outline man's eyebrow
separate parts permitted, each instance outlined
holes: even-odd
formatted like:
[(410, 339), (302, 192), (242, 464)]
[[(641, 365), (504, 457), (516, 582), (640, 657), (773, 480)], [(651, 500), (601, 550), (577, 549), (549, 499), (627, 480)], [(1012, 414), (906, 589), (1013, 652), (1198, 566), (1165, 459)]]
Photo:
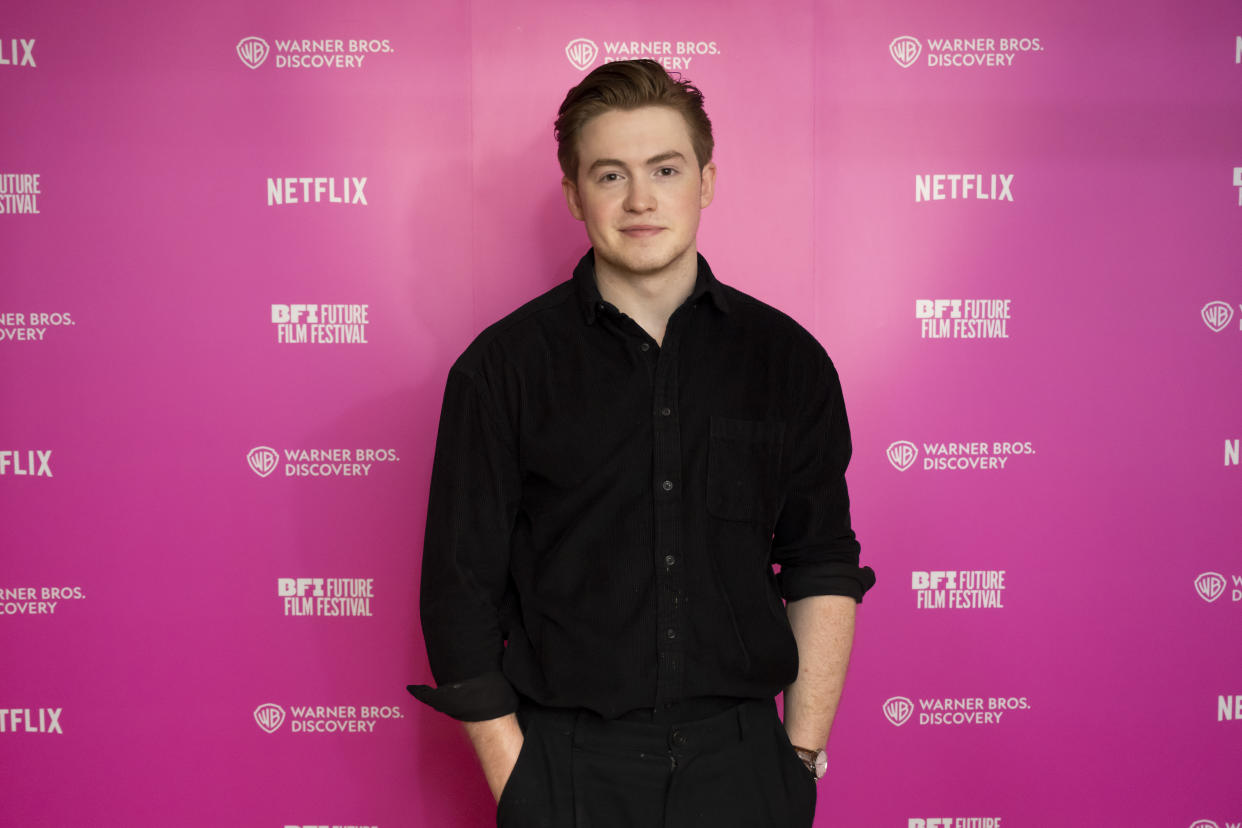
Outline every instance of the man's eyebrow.
[[(677, 150), (665, 152), (652, 157), (643, 162), (645, 166), (651, 166), (675, 159), (685, 160), (685, 156)], [(615, 166), (616, 167), (627, 168), (627, 164), (621, 160), (609, 158), (601, 158), (594, 161), (589, 167), (588, 172), (601, 167)]]

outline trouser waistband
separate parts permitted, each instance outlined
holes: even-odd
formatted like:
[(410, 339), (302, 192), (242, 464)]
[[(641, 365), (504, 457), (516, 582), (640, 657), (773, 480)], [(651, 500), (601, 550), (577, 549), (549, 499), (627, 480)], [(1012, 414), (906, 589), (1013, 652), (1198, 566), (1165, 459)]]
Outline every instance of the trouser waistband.
[(612, 720), (606, 719), (591, 711), (524, 706), (518, 717), (536, 717), (567, 733), (573, 732), (573, 744), (577, 747), (612, 752), (664, 753), (669, 752), (684, 754), (715, 750), (744, 740), (749, 729), (764, 721), (774, 708), (774, 701), (769, 699), (734, 702), (713, 715), (674, 721), (637, 721), (627, 718)]

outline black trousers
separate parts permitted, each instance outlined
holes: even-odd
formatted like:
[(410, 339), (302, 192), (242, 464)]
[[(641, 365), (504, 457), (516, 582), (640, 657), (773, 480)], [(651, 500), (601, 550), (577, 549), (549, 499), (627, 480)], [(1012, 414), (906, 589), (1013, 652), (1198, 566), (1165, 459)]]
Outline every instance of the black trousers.
[(607, 721), (590, 712), (525, 707), (517, 713), (526, 738), (517, 762), (498, 804), (497, 821), (499, 828), (809, 828), (813, 823), (817, 784), (793, 749), (771, 699), (732, 705), (710, 716), (684, 721)]

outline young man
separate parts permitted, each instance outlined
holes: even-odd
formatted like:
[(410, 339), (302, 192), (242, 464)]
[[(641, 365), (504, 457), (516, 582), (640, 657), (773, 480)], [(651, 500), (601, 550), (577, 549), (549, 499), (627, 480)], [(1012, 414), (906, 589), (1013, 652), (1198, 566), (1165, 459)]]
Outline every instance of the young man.
[[(483, 332), (450, 370), (436, 448), (423, 561), (421, 609), (428, 656), (439, 687), (410, 687), (416, 697), (465, 723), (498, 806), (499, 825), (598, 828), (808, 826), (852, 643), (855, 605), (874, 581), (851, 530), (844, 474), (852, 448), (838, 378), (823, 348), (789, 317), (717, 281), (695, 246), (700, 214), (715, 194), (711, 128), (697, 88), (673, 79), (654, 61), (605, 63), (568, 93), (555, 123), (567, 205), (592, 242), (571, 278)], [(772, 699), (785, 690), (784, 726)]]

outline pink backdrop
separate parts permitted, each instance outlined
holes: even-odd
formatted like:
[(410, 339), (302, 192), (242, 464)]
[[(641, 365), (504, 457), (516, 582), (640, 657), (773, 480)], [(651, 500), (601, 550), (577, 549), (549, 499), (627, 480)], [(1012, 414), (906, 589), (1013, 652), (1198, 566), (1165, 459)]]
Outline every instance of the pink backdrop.
[(485, 786), (458, 726), (412, 701), (404, 685), (430, 679), (417, 628), (418, 565), (434, 431), (446, 368), (479, 329), (568, 275), (586, 240), (562, 204), (550, 122), (565, 91), (601, 60), (652, 55), (702, 85), (718, 136), (719, 189), (699, 239), (719, 278), (789, 311), (824, 342), (842, 374), (856, 445), (850, 476), (858, 535), (880, 581), (862, 608), (853, 666), (820, 789), (819, 825), (912, 828), (1104, 825), (1221, 828), (1242, 824), (1242, 465), (1242, 277), (1242, 7), (1235, 2), (784, 2), (583, 3), (223, 2), (189, 6), (149, 2), (8, 4), (0, 24), (0, 741), (0, 825), (477, 826), (493, 818)]

